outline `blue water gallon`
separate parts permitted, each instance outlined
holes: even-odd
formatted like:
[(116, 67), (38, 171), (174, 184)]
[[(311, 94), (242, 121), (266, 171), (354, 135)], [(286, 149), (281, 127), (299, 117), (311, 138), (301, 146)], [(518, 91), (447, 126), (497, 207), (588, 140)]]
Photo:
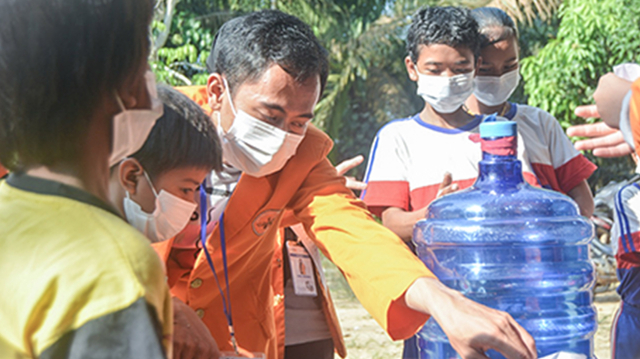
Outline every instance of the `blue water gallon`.
[[(580, 216), (578, 207), (569, 197), (557, 192), (532, 187), (523, 180), (521, 163), (516, 156), (516, 123), (511, 121), (485, 121), (480, 127), (483, 157), (479, 164), (479, 175), (473, 187), (440, 198), (429, 205), (426, 217), (414, 226), (414, 240), (419, 257), (445, 285), (461, 292), (470, 299), (495, 309), (507, 312), (535, 338), (539, 357), (562, 351), (582, 354), (593, 359), (593, 338), (598, 324), (591, 290), (595, 282), (595, 271), (589, 257), (589, 244), (594, 235), (593, 225), (585, 218)], [(431, 318), (417, 335), (421, 359), (439, 359), (460, 358), (437, 323)], [(485, 354), (491, 358), (505, 358), (491, 349)]]

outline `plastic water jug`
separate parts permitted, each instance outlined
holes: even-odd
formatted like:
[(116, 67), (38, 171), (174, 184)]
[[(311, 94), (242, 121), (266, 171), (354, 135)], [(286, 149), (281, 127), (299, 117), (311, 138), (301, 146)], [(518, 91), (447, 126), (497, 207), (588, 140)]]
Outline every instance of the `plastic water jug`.
[[(484, 305), (507, 312), (535, 338), (539, 357), (562, 351), (582, 354), (593, 359), (593, 339), (597, 324), (591, 289), (595, 282), (594, 268), (589, 257), (589, 244), (594, 234), (593, 225), (585, 218), (580, 216), (577, 205), (568, 197), (558, 192), (532, 187), (523, 180), (521, 163), (516, 156), (516, 123), (511, 121), (488, 121), (480, 125), (480, 133), (483, 155), (479, 165), (479, 176), (471, 188), (445, 196), (431, 203), (426, 217), (414, 226), (414, 239), (419, 257), (444, 284), (461, 292), (469, 298)], [(436, 322), (431, 318), (417, 335), (421, 359), (446, 359), (459, 357)], [(485, 354), (491, 358), (505, 358), (491, 349)]]

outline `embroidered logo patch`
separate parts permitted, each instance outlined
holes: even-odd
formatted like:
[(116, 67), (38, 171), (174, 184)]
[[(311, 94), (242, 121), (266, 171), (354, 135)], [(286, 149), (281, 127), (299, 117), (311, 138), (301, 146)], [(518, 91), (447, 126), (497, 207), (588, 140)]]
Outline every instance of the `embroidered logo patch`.
[(255, 219), (252, 224), (252, 228), (255, 234), (259, 236), (263, 235), (276, 220), (281, 211), (276, 209), (269, 209), (271, 210), (266, 210), (259, 214)]

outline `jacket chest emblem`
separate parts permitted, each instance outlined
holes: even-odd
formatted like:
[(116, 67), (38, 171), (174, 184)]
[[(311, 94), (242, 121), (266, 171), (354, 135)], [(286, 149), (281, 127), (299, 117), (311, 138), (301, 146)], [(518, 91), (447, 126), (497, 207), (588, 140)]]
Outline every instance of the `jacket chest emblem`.
[(252, 223), (252, 228), (254, 232), (257, 236), (261, 236), (276, 222), (277, 218), (281, 211), (276, 209), (269, 209), (271, 210), (266, 210), (261, 213), (256, 217)]

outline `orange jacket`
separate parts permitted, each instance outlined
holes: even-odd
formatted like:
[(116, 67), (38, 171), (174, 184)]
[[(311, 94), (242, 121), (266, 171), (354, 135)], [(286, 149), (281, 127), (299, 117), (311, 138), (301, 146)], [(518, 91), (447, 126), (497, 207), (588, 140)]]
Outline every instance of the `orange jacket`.
[[(290, 215), (289, 211), (283, 220), (283, 225), (290, 227), (298, 237), (298, 241), (309, 251), (315, 267), (315, 274), (317, 281), (320, 285), (318, 289), (320, 297), (322, 301), (322, 310), (329, 328), (336, 352), (340, 355), (341, 358), (345, 358), (347, 354), (341, 328), (331, 296), (323, 274), (321, 264), (314, 254), (317, 254), (317, 247), (315, 247), (304, 231), (304, 227), (300, 224), (295, 224), (292, 228), (288, 222)], [(274, 294), (274, 310), (278, 348), (278, 359), (284, 359), (285, 335), (285, 313), (283, 260), (284, 262), (282, 246), (284, 245), (284, 229), (281, 229), (277, 239), (272, 266), (272, 283)]]
[(8, 172), (0, 163), (0, 178), (4, 176), (4, 175), (8, 173)]
[[(326, 157), (333, 143), (322, 131), (310, 126), (296, 153), (279, 172), (260, 178), (242, 175), (226, 206), (224, 222), (226, 237), (233, 320), (239, 346), (250, 351), (266, 353), (268, 359), (277, 359), (277, 347), (271, 275), (271, 265), (283, 211), (289, 208), (298, 222), (302, 223), (309, 237), (327, 257), (339, 267), (362, 304), (393, 339), (405, 339), (414, 334), (429, 317), (409, 309), (404, 302), (404, 293), (417, 278), (434, 276), (396, 235), (375, 221), (362, 202), (355, 198)], [(193, 308), (203, 320), (222, 350), (231, 350), (229, 330), (222, 308), (222, 301), (211, 270), (202, 251), (197, 256), (192, 269), (174, 259), (171, 239), (156, 246), (157, 251), (166, 262), (171, 292)], [(222, 288), (227, 290), (223, 278), (220, 244), (220, 229), (218, 225), (208, 239), (206, 248), (211, 254)], [(188, 88), (180, 91), (205, 104), (206, 92), (201, 88)]]
[(632, 85), (632, 96), (629, 105), (629, 119), (635, 147), (636, 153), (640, 155), (640, 77)]

